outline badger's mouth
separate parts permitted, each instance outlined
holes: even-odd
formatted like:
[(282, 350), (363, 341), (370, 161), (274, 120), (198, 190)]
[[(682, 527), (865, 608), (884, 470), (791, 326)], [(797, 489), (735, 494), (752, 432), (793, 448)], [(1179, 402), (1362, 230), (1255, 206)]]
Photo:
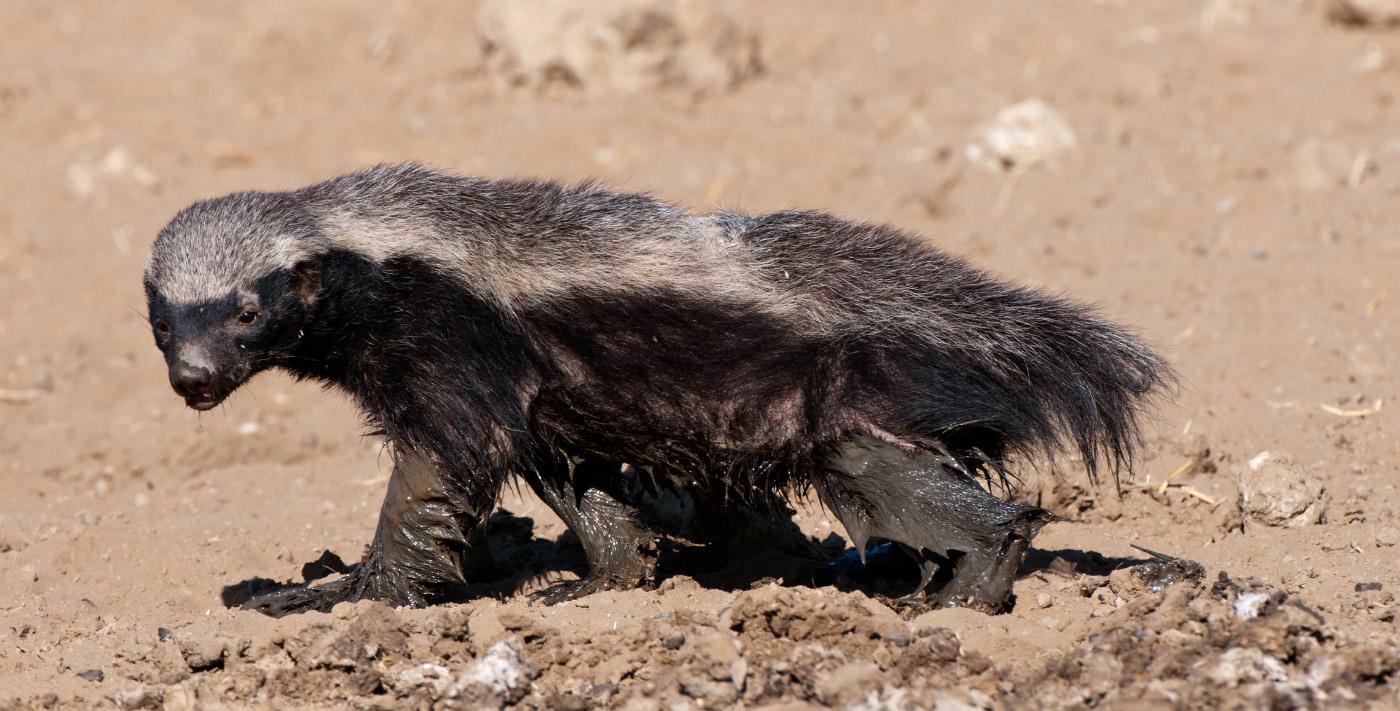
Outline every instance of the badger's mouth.
[(217, 393), (208, 392), (198, 394), (185, 396), (186, 405), (190, 408), (199, 411), (207, 411), (216, 407), (226, 399), (228, 393)]
[(231, 394), (245, 383), (248, 378), (244, 373), (242, 368), (237, 371), (223, 378), (218, 378), (212, 383), (198, 389), (187, 389), (175, 388), (175, 393), (183, 398), (187, 407), (197, 411), (209, 411), (223, 403)]

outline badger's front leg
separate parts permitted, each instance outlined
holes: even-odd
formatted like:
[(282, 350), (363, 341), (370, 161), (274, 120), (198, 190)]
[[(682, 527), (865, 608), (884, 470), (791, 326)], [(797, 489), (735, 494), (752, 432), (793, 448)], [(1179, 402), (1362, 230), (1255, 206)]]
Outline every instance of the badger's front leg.
[(396, 605), (422, 607), (442, 600), (468, 581), (483, 579), (491, 574), (492, 563), (480, 523), (482, 517), (473, 511), (472, 504), (443, 478), (441, 467), (435, 465), (432, 458), (405, 448), (393, 448), (394, 465), (374, 538), (361, 562), (340, 579), (315, 587), (298, 587), (253, 598), (243, 606), (276, 617), (307, 611), (329, 611), (336, 603), (366, 599), (383, 600)]
[(556, 513), (579, 539), (585, 553), (588, 569), (583, 579), (557, 584), (537, 593), (535, 598), (550, 605), (610, 589), (630, 589), (649, 584), (654, 579), (657, 556), (657, 536), (641, 520), (636, 508), (627, 503), (620, 486), (621, 465), (588, 458), (576, 464), (562, 458), (540, 471), (528, 472), (525, 477), (539, 497)]

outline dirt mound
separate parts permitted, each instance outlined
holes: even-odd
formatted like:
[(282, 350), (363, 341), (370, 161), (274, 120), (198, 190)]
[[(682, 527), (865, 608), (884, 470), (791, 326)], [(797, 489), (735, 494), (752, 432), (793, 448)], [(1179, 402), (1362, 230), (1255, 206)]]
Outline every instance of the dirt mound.
[[(123, 708), (194, 709), (211, 704), (352, 705), (363, 708), (668, 708), (805, 703), (844, 708), (990, 707), (993, 697), (1006, 704), (1045, 708), (1157, 703), (1181, 707), (1364, 707), (1400, 692), (1400, 640), (1394, 633), (1360, 641), (1337, 634), (1318, 611), (1280, 590), (1255, 582), (1234, 582), (1222, 573), (1208, 583), (1195, 563), (1174, 560), (1174, 566), (1152, 562), (1080, 580), (1079, 592), (1109, 608), (1097, 629), (1077, 638), (1064, 656), (1028, 665), (965, 649), (957, 631), (933, 624), (937, 612), (907, 619), (890, 606), (860, 593), (769, 585), (732, 595), (718, 615), (684, 608), (580, 630), (568, 618), (589, 614), (586, 603), (558, 616), (555, 608), (513, 606), (489, 619), (464, 607), (398, 612), (375, 602), (341, 606), (331, 615), (308, 614), (299, 628), (256, 643), (223, 635), (163, 635), (106, 670), (107, 699)], [(1379, 598), (1378, 618), (1395, 619), (1394, 595)], [(15, 706), (42, 706), (52, 699), (37, 696)], [(696, 587), (684, 580), (672, 590)]]
[(732, 89), (761, 71), (758, 36), (721, 5), (687, 0), (601, 0), (583, 3), (559, 3), (546, 0), (488, 0), (481, 5), (478, 22), (489, 71), (505, 84), (543, 91), (570, 89), (596, 94), (629, 93), (649, 89), (684, 89), (696, 94)]

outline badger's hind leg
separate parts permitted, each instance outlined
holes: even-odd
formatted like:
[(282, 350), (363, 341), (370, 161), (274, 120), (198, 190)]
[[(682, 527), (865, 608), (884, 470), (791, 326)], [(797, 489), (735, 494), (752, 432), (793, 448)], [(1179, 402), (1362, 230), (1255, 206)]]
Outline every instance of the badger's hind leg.
[(822, 459), (814, 483), (823, 502), (842, 521), (861, 557), (870, 538), (882, 538), (896, 543), (919, 562), (922, 580), (914, 595), (925, 594), (934, 604), (969, 606), (992, 612), (1004, 611), (1010, 601), (1012, 582), (1034, 536), (1053, 517), (1042, 509), (1004, 501), (984, 491), (952, 456), (930, 452), (911, 453), (873, 438), (859, 437), (836, 445)]
[(394, 464), (373, 542), (367, 548), (362, 561), (337, 580), (314, 587), (299, 586), (252, 598), (242, 606), (276, 617), (307, 611), (329, 612), (335, 604), (366, 599), (381, 600), (400, 606), (421, 607), (451, 599), (455, 588), (490, 577), (493, 565), (483, 531), (468, 501), (449, 487), (430, 458), (397, 446), (393, 449)]
[(556, 584), (535, 594), (535, 599), (550, 605), (609, 589), (630, 589), (647, 585), (654, 581), (658, 554), (657, 537), (642, 520), (637, 509), (628, 502), (621, 485), (621, 465), (594, 459), (586, 459), (576, 464), (562, 460), (549, 471), (528, 473), (525, 477), (535, 492), (564, 522), (578, 538), (584, 550), (588, 568), (586, 575), (580, 580)]

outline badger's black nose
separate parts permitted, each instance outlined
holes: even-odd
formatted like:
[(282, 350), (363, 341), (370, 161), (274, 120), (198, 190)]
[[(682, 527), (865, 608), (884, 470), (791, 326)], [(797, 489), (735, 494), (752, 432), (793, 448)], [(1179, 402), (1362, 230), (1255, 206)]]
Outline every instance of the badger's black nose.
[(209, 369), (183, 362), (176, 362), (170, 366), (169, 375), (172, 388), (178, 393), (186, 397), (195, 397), (207, 395), (213, 380), (213, 374)]

